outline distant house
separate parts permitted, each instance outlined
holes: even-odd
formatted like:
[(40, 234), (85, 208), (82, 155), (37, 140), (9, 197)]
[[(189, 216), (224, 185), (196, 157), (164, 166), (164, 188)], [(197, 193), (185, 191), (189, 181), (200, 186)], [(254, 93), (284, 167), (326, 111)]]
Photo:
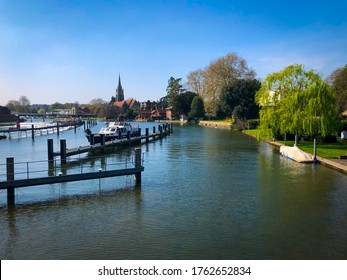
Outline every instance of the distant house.
[(140, 103), (134, 99), (127, 99), (122, 101), (114, 102), (114, 106), (120, 109), (120, 112), (123, 113), (127, 110), (130, 109), (138, 110), (140, 107)]
[(149, 120), (151, 118), (151, 114), (152, 110), (142, 109), (140, 109), (138, 115), (138, 117), (137, 118), (141, 120)]
[(155, 109), (151, 111), (151, 118), (156, 119), (154, 120), (166, 119), (166, 110), (161, 108), (157, 109)]

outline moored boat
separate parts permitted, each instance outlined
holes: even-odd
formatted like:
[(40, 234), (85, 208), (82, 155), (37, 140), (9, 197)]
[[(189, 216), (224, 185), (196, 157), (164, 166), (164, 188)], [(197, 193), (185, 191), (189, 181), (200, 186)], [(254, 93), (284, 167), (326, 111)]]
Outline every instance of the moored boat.
[(289, 146), (282, 146), (281, 145), (280, 150), (281, 155), (295, 161), (302, 163), (310, 163), (314, 162), (312, 155), (303, 151), (296, 146), (291, 147)]
[(134, 126), (127, 122), (110, 122), (107, 127), (102, 127), (99, 132), (94, 133), (89, 129), (85, 130), (85, 134), (90, 144), (93, 137), (93, 144), (102, 143), (103, 136), (105, 138), (105, 142), (123, 138), (125, 138), (129, 135), (127, 134), (130, 133), (130, 137), (133, 137), (140, 136), (140, 130), (139, 126)]

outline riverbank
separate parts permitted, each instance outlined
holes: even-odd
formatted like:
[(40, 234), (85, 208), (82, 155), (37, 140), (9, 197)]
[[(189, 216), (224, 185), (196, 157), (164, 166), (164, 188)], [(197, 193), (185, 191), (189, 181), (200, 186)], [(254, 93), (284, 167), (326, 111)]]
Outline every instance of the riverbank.
[(226, 129), (230, 129), (232, 128), (232, 124), (230, 122), (214, 121), (199, 121), (199, 125), (201, 126), (210, 127)]
[[(331, 168), (333, 168), (342, 172), (347, 173), (347, 159), (343, 157), (337, 158), (325, 158), (320, 156), (316, 156), (317, 160), (320, 164), (322, 164)], [(263, 141), (271, 145), (278, 147), (284, 146), (284, 144), (276, 141), (267, 141), (265, 140)], [(242, 132), (252, 137), (256, 138), (257, 137), (253, 134), (246, 131), (244, 131)], [(313, 157), (312, 153), (311, 156)]]
[[(333, 158), (327, 158), (319, 156), (317, 156), (317, 161), (322, 164), (331, 168), (333, 168), (342, 172), (347, 173), (347, 160), (345, 157)], [(199, 125), (207, 127), (221, 128), (224, 129), (231, 129), (233, 125), (229, 122), (215, 121), (201, 121), (200, 120)], [(283, 146), (285, 144), (275, 141), (267, 141), (265, 140), (264, 142), (277, 147)], [(241, 131), (244, 133), (252, 137), (256, 138), (256, 135), (252, 134), (247, 131)]]

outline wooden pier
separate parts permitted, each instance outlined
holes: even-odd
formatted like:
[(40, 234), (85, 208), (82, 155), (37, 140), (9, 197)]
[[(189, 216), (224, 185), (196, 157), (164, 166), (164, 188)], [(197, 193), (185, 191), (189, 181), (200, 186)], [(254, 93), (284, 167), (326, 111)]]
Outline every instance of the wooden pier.
[(66, 163), (67, 157), (83, 153), (91, 152), (96, 151), (104, 151), (107, 149), (118, 147), (128, 147), (135, 144), (141, 144), (143, 139), (146, 142), (153, 141), (157, 139), (160, 139), (169, 134), (173, 132), (172, 124), (167, 123), (158, 126), (158, 132), (155, 126), (153, 126), (153, 131), (150, 135), (148, 127), (146, 128), (144, 136), (142, 135), (135, 137), (131, 137), (129, 132), (127, 138), (118, 139), (111, 141), (107, 141), (103, 140), (102, 143), (95, 144), (67, 149), (65, 139), (60, 140), (60, 152), (54, 152), (53, 139), (48, 139), (47, 142), (48, 160), (53, 161), (55, 157), (60, 156), (61, 163)]
[[(0, 190), (7, 190), (7, 204), (8, 208), (13, 208), (15, 205), (15, 189), (33, 186), (52, 184), (76, 181), (99, 179), (103, 178), (119, 176), (135, 175), (135, 180), (138, 186), (141, 182), (141, 174), (144, 170), (142, 156), (141, 148), (136, 148), (135, 151), (134, 161), (131, 163), (131, 167), (128, 167), (128, 162), (123, 163), (126, 168), (116, 169), (109, 169), (112, 164), (108, 164), (108, 168), (100, 168), (92, 172), (83, 172), (83, 168), (77, 168), (78, 172), (71, 174), (64, 174), (61, 172), (54, 172), (51, 170), (47, 172), (52, 173), (52, 176), (37, 177), (29, 178), (30, 174), (28, 171), (27, 178), (21, 179), (15, 179), (15, 175), (20, 176), (23, 172), (16, 173), (14, 158), (10, 157), (6, 159), (6, 173), (7, 181), (0, 181)], [(54, 168), (51, 162), (48, 162), (48, 165)]]
[[(73, 174), (65, 174), (61, 171), (57, 173), (56, 160), (53, 158), (60, 155), (61, 161), (60, 167), (62, 171), (67, 165), (67, 157), (92, 151), (104, 151), (105, 149), (117, 147), (128, 147), (133, 144), (140, 144), (160, 139), (173, 132), (172, 124), (166, 123), (158, 126), (158, 131), (154, 126), (151, 135), (148, 128), (146, 128), (145, 134), (137, 137), (132, 137), (128, 134), (127, 138), (106, 142), (104, 141), (100, 144), (91, 145), (69, 149), (66, 148), (66, 139), (60, 139), (60, 152), (54, 152), (53, 147), (53, 139), (48, 139), (48, 160), (47, 162), (49, 169), (44, 171), (39, 171), (28, 167), (30, 163), (26, 163), (26, 172), (20, 171), (16, 173), (14, 158), (12, 157), (6, 159), (6, 180), (0, 181), (0, 190), (7, 190), (7, 204), (9, 209), (15, 207), (15, 189), (20, 188), (34, 186), (60, 183), (85, 180), (99, 179), (109, 177), (135, 175), (135, 182), (141, 183), (141, 174), (144, 170), (142, 156), (141, 148), (135, 148), (135, 152), (134, 159), (129, 169), (127, 161), (124, 168), (110, 169), (100, 168), (91, 172), (83, 172), (83, 167), (76, 169), (80, 171)], [(36, 177), (31, 177), (38, 172), (48, 172), (48, 176)], [(15, 178), (19, 177), (25, 173), (27, 177)], [(91, 160), (88, 156), (84, 161)]]
[[(50, 125), (48, 124), (45, 126), (41, 127), (37, 127), (36, 128), (34, 124), (31, 124), (31, 127), (21, 127), (19, 123), (17, 127), (10, 127), (7, 129), (1, 129), (0, 132), (3, 135), (7, 134), (9, 139), (13, 138), (13, 134), (17, 134), (17, 138), (22, 138), (23, 136), (26, 137), (31, 136), (32, 140), (34, 140), (35, 136), (35, 135), (39, 134), (40, 135), (47, 135), (51, 130), (51, 133), (57, 133), (57, 135), (65, 129), (63, 128), (69, 128), (73, 127), (73, 128), (76, 133), (77, 127), (84, 125), (85, 127), (86, 123), (83, 121), (68, 121), (70, 122), (61, 123), (57, 122), (58, 123)], [(89, 125), (89, 120), (88, 123)]]

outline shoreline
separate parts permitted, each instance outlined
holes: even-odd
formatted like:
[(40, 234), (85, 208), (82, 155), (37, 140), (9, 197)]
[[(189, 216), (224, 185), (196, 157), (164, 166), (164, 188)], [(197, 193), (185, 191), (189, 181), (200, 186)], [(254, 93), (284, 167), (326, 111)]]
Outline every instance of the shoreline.
[[(324, 157), (316, 156), (318, 163), (322, 164), (326, 166), (334, 169), (347, 174), (347, 159), (338, 159), (322, 158)], [(200, 120), (199, 125), (207, 127), (211, 127), (227, 129), (232, 129), (232, 128), (230, 123), (225, 123), (210, 121), (201, 121)], [(269, 144), (273, 146), (280, 147), (284, 145), (284, 144), (274, 141), (262, 141)], [(243, 131), (240, 131), (243, 133), (256, 139), (256, 137), (255, 136), (250, 134)]]

